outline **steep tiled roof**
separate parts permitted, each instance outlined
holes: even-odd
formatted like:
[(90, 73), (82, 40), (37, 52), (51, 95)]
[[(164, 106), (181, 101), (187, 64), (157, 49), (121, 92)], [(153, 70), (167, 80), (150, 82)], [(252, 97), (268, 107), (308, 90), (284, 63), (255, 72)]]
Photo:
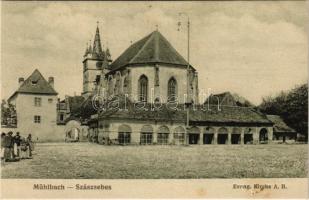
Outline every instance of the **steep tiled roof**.
[(150, 104), (145, 107), (147, 110), (140, 108), (134, 107), (133, 104), (128, 104), (126, 108), (127, 108), (127, 110), (121, 109), (123, 110), (108, 110), (101, 113), (100, 116), (101, 118), (126, 119), (136, 120), (147, 121), (155, 121), (176, 122), (185, 122), (186, 116), (186, 111), (183, 110), (177, 111), (170, 109), (162, 105), (162, 109), (158, 110), (151, 110)]
[(272, 124), (272, 122), (271, 121), (267, 119), (266, 115), (263, 114), (254, 109), (249, 107), (229, 106), (222, 106), (218, 107), (213, 105), (214, 106), (209, 106), (209, 110), (207, 106), (203, 109), (205, 110), (197, 109), (194, 111), (190, 112), (190, 121), (201, 122), (214, 122), (223, 123), (221, 122), (228, 123), (255, 123)]
[(132, 64), (141, 64), (158, 63), (173, 64), (186, 66), (187, 64), (186, 60), (177, 52), (163, 35), (159, 31), (155, 31), (133, 44), (127, 49), (111, 64), (110, 69), (112, 70), (116, 70), (124, 66)]
[[(272, 125), (273, 123), (267, 119), (265, 115), (259, 112), (252, 108), (246, 107), (241, 107), (221, 106), (219, 111), (216, 106), (210, 106), (209, 109), (205, 106), (203, 111), (199, 106), (196, 110), (190, 109), (190, 123), (196, 123), (194, 122), (205, 123), (231, 123), (254, 124), (265, 124)], [(150, 121), (180, 122), (185, 123), (186, 119), (186, 111), (183, 105), (178, 105), (179, 110), (177, 111), (172, 109), (165, 104), (162, 105), (160, 110), (151, 110), (151, 105), (149, 104), (144, 107), (148, 110), (142, 109), (137, 109), (132, 102), (126, 102), (125, 107), (123, 101), (118, 101), (116, 105), (123, 110), (112, 109), (106, 110), (100, 114), (100, 118), (104, 118), (107, 119), (111, 118), (116, 119), (128, 119), (145, 121), (152, 120)]]
[(16, 94), (17, 93), (25, 93), (38, 94), (42, 94), (57, 95), (58, 94), (54, 89), (46, 80), (39, 71), (39, 70), (36, 69), (24, 82), (18, 89), (10, 98)]
[(217, 105), (219, 100), (220, 105), (236, 106), (249, 107), (253, 107), (254, 105), (246, 99), (235, 93), (233, 93), (233, 94), (227, 91), (228, 92), (225, 92), (217, 94), (211, 94), (207, 99), (205, 102), (205, 104), (213, 104)]
[(274, 123), (274, 132), (295, 132), (293, 133), (297, 132), (295, 130), (291, 128), (287, 125), (286, 124), (280, 116), (276, 115), (267, 115), (267, 118)]

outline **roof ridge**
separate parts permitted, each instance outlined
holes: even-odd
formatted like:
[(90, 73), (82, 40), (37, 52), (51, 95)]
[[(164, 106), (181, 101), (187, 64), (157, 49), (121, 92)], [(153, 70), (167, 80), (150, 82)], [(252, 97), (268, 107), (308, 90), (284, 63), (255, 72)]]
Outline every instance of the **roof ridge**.
[(159, 61), (159, 35), (158, 37), (159, 32), (157, 31), (153, 32), (156, 33), (156, 37), (154, 38), (155, 40), (155, 52), (154, 50), (155, 54), (154, 56), (156, 61)]
[(142, 47), (143, 48), (140, 48), (136, 55), (128, 62), (131, 63), (140, 55), (140, 54), (145, 48), (147, 46), (154, 36), (154, 32), (153, 31), (150, 35), (150, 36), (147, 41), (146, 41)]
[[(172, 45), (159, 31), (153, 31), (145, 37), (131, 45), (116, 59), (111, 64), (111, 70), (114, 71), (119, 69), (127, 65), (140, 64), (151, 64), (155, 63), (170, 64), (185, 66), (189, 64), (184, 58)], [(189, 66), (195, 71), (192, 65)]]
[(183, 57), (180, 53), (177, 52), (177, 51), (167, 39), (159, 32), (157, 33), (160, 34), (161, 37), (159, 38), (162, 38), (168, 45), (171, 50), (178, 56), (185, 61), (185, 63), (189, 64), (188, 63), (188, 61), (184, 58)]

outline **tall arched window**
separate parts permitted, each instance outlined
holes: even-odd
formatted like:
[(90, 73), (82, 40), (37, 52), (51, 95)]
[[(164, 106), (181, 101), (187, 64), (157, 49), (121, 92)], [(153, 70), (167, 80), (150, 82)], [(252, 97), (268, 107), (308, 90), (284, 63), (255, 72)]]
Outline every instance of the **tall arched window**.
[(144, 125), (141, 130), (140, 139), (140, 144), (145, 144), (143, 145), (152, 144), (153, 136), (153, 129), (151, 125)]
[(130, 144), (131, 140), (131, 136), (132, 130), (130, 126), (126, 125), (122, 124), (124, 125), (119, 126), (118, 129), (118, 140), (119, 144), (124, 144), (122, 145), (129, 144)]
[(148, 78), (144, 75), (142, 75), (139, 80), (139, 101), (143, 101), (147, 102), (148, 94)]
[(177, 83), (174, 77), (172, 77), (168, 82), (168, 101), (175, 101), (177, 97)]
[(174, 133), (174, 143), (177, 144), (185, 144), (185, 129), (183, 127), (179, 126), (180, 127), (175, 128)]

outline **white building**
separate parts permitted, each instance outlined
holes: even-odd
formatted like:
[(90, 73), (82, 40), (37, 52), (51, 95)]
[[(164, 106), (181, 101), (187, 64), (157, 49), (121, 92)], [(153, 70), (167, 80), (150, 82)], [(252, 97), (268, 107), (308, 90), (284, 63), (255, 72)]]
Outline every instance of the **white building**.
[(28, 134), (32, 134), (33, 140), (36, 141), (56, 141), (63, 140), (63, 127), (56, 125), (57, 117), (57, 97), (58, 93), (54, 90), (54, 77), (49, 77), (47, 81), (37, 69), (25, 80), (23, 78), (19, 78), (19, 87), (16, 91), (8, 100), (9, 103), (15, 106), (16, 110), (17, 118), (17, 127), (15, 131), (19, 131), (22, 136), (27, 136)]

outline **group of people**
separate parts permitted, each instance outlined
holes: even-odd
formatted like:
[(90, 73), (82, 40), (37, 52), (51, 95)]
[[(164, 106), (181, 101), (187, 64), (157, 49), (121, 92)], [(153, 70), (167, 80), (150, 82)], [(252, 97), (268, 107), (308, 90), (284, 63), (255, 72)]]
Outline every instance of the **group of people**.
[(1, 159), (5, 162), (11, 162), (18, 161), (21, 159), (28, 159), (32, 158), (32, 152), (34, 148), (31, 134), (30, 134), (25, 138), (21, 136), (20, 136), (19, 132), (16, 132), (15, 136), (13, 136), (13, 132), (9, 131), (7, 134), (2, 132), (1, 137)]

